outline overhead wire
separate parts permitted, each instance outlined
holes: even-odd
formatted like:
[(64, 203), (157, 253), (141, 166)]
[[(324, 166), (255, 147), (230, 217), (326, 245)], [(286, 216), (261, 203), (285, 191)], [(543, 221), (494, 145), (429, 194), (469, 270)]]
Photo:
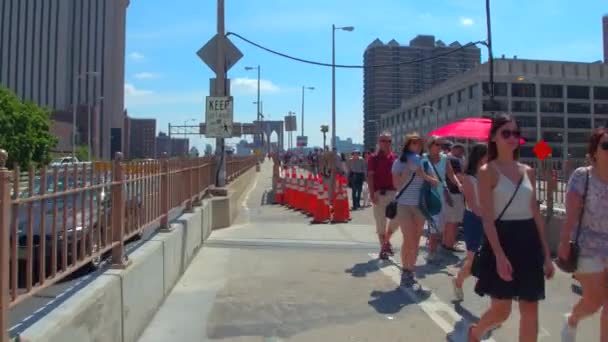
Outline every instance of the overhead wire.
[[(433, 56), (422, 58), (413, 59), (406, 61), (395, 63), (368, 65), (353, 65), (335, 64), (336, 68), (355, 69), (377, 68), (401, 66), (404, 65), (419, 63), (439, 58), (453, 54), (469, 47), (478, 45), (479, 44), (488, 46), (485, 41), (477, 41), (468, 43), (457, 48), (452, 49), (443, 53), (437, 54)], [(330, 63), (319, 62), (296, 57), (271, 49), (246, 38), (239, 34), (232, 32), (227, 32), (225, 36), (234, 36), (249, 44), (267, 52), (289, 59), (300, 62), (319, 66), (332, 67), (334, 65)]]

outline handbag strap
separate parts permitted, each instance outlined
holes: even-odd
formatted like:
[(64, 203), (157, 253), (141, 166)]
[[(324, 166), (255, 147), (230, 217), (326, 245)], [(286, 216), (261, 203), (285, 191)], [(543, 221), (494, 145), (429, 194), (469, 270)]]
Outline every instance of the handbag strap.
[[(429, 162), (438, 178), (441, 184), (444, 184), (444, 182), (442, 178), (439, 174), (435, 166), (431, 160), (429, 155)], [(441, 162), (442, 158), (440, 155), (439, 162)]]
[(395, 200), (398, 200), (404, 192), (409, 186), (412, 182), (416, 174), (415, 175), (415, 171), (414, 171), (411, 178), (410, 179), (407, 184), (403, 187), (395, 198)]
[(586, 177), (584, 190), (582, 202), (583, 202), (580, 210), (578, 224), (577, 231), (574, 243), (578, 248), (578, 244), (580, 233), (582, 229), (582, 221), (584, 213), (587, 195), (588, 190), (589, 176), (589, 168), (587, 168), (586, 171)]
[(522, 183), (525, 176), (525, 174), (521, 176), (521, 177), (517, 184), (515, 189), (509, 200), (499, 215), (495, 221), (499, 221), (502, 217), (511, 204), (519, 189)]

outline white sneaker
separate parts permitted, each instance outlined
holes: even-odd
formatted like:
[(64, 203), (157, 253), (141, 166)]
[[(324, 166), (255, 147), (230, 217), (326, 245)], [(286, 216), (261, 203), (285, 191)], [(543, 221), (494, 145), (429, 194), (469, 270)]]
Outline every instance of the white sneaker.
[(464, 293), (462, 287), (457, 287), (456, 280), (456, 278), (452, 278), (452, 284), (453, 288), (454, 296), (457, 301), (463, 301), (464, 299)]
[(568, 324), (568, 320), (569, 316), (566, 316), (566, 319), (564, 323), (563, 327), (561, 331), (561, 341), (564, 342), (575, 342), (576, 340), (576, 327), (573, 327)]

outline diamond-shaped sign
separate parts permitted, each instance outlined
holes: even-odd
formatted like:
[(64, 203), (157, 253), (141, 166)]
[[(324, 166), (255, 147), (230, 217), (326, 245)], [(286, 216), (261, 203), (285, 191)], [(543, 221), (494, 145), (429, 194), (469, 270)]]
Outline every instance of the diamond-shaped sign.
[(536, 144), (533, 150), (539, 160), (543, 160), (547, 158), (550, 154), (551, 155), (552, 151), (551, 147), (543, 140), (542, 140)]
[(217, 54), (218, 44), (221, 40), (223, 43), (223, 50), (225, 57), (225, 67), (227, 71), (243, 57), (243, 55), (239, 49), (225, 36), (223, 40), (216, 34), (213, 38), (206, 43), (197, 53), (200, 59), (207, 64), (210, 69), (217, 73)]

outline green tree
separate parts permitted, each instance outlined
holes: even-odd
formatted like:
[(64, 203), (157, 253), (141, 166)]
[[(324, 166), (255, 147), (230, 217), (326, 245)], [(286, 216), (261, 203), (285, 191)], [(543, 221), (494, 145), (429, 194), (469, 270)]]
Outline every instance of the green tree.
[(88, 147), (87, 145), (78, 145), (75, 152), (76, 158), (80, 161), (88, 161), (90, 160), (89, 156)]
[(51, 123), (49, 110), (42, 108), (31, 102), (23, 102), (11, 91), (4, 87), (0, 86), (0, 148), (7, 151), (9, 157), (7, 166), (12, 167), (14, 163), (18, 163), (22, 167), (29, 167), (30, 163), (41, 164), (47, 164), (50, 160), (50, 150), (57, 144), (57, 138), (52, 135), (49, 130)]

